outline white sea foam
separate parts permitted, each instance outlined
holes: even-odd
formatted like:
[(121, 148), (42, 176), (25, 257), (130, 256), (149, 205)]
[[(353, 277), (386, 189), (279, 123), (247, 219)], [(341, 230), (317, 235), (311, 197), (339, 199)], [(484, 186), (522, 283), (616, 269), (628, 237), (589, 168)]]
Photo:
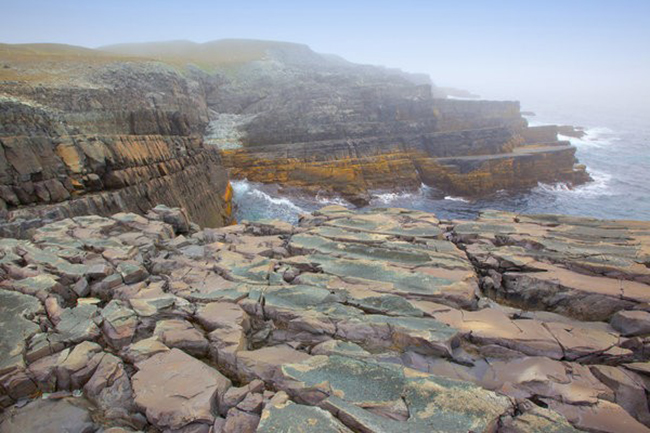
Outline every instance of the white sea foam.
[(325, 206), (330, 205), (338, 205), (346, 207), (351, 207), (351, 204), (344, 199), (340, 197), (326, 196), (320, 196), (318, 193), (315, 198), (318, 203), (321, 204)]
[(381, 204), (388, 205), (405, 200), (411, 200), (415, 198), (417, 194), (410, 192), (388, 192), (386, 193), (373, 194), (373, 200), (371, 201)]
[(236, 180), (231, 182), (234, 192), (235, 198), (244, 201), (246, 200), (246, 196), (255, 200), (259, 200), (258, 207), (266, 206), (275, 208), (277, 210), (281, 210), (288, 211), (292, 213), (299, 213), (304, 212), (304, 209), (294, 203), (288, 197), (275, 197), (265, 192), (246, 180)]
[(253, 195), (262, 199), (274, 205), (284, 207), (298, 211), (303, 211), (303, 209), (299, 206), (294, 203), (289, 199), (285, 197), (273, 197), (266, 193), (262, 191), (257, 189), (253, 189), (252, 193)]
[(447, 196), (444, 197), (445, 200), (462, 202), (467, 203), (470, 201), (461, 197)]
[(611, 175), (607, 173), (593, 170), (590, 170), (590, 174), (593, 180), (594, 181), (575, 187), (571, 187), (564, 183), (549, 184), (539, 183), (537, 187), (535, 188), (536, 192), (542, 192), (571, 197), (591, 197), (612, 195), (613, 193), (610, 188)]
[(581, 138), (572, 137), (558, 134), (558, 138), (561, 140), (570, 141), (575, 146), (579, 148), (583, 147), (584, 148), (602, 148), (610, 145), (619, 139), (615, 134), (614, 131), (606, 127), (594, 127), (585, 129), (585, 135)]

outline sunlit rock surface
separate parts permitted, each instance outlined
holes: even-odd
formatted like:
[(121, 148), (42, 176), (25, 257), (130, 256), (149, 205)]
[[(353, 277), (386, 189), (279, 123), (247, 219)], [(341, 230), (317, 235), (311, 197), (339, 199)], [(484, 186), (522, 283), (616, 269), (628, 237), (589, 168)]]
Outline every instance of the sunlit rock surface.
[(361, 214), (335, 205), (303, 217), (297, 226), (273, 220), (202, 230), (182, 218), (178, 208), (141, 215), (122, 213), (109, 217), (90, 216), (66, 219), (37, 228), (31, 240), (0, 240), (1, 353), (0, 358), (0, 431), (144, 431), (453, 432), (482, 431), (515, 432), (645, 432), (650, 424), (647, 396), (650, 373), (647, 290), (650, 243), (650, 223), (484, 212), (477, 221), (440, 221), (432, 214), (401, 209), (378, 209)]

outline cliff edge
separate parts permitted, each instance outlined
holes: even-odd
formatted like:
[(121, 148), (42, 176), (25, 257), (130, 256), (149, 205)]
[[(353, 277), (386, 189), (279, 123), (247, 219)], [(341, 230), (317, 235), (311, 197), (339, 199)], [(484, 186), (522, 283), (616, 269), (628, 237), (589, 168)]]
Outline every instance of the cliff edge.
[(227, 172), (216, 149), (204, 144), (202, 135), (208, 116), (201, 79), (184, 70), (148, 59), (127, 58), (77, 47), (40, 44), (36, 45), (0, 45), (0, 210), (5, 215), (0, 234), (18, 236), (44, 221), (85, 214), (109, 215), (121, 211), (145, 212), (158, 203), (185, 207), (193, 220), (204, 226), (221, 226), (230, 222), (231, 194)]

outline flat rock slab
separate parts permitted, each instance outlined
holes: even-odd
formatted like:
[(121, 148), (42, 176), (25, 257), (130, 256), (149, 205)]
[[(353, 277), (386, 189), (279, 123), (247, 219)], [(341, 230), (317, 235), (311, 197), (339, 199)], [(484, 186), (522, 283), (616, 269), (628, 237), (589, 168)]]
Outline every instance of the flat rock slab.
[(238, 352), (237, 357), (238, 370), (247, 380), (260, 379), (270, 383), (276, 380), (283, 365), (293, 362), (306, 360), (310, 358), (308, 354), (297, 351), (288, 346), (276, 346), (266, 347), (251, 351), (242, 351)]
[[(448, 357), (451, 351), (451, 343), (458, 332), (455, 328), (430, 317), (422, 317), (422, 312), (400, 297), (377, 294), (375, 298), (354, 299), (343, 293), (335, 294), (323, 288), (304, 285), (285, 287), (269, 287), (251, 290), (249, 296), (256, 304), (249, 303), (244, 305), (248, 312), (261, 318), (263, 305), (263, 314), (265, 318), (271, 318), (278, 326), (286, 330), (286, 339), (302, 339), (335, 338), (358, 344), (369, 349), (399, 348), (403, 350), (412, 349), (422, 353)], [(351, 305), (378, 311), (393, 306), (393, 313), (406, 312), (404, 316), (390, 316), (379, 314), (373, 314)], [(400, 299), (400, 303), (394, 302), (393, 298)], [(278, 333), (276, 338), (284, 338)]]
[(138, 371), (132, 378), (132, 384), (135, 396), (135, 404), (142, 409), (150, 423), (161, 429), (179, 429), (191, 423), (213, 424), (215, 417), (215, 411), (219, 400), (231, 385), (231, 381), (211, 367), (177, 349), (172, 350), (157, 354), (146, 360), (135, 365)]
[(326, 225), (363, 232), (385, 235), (408, 237), (422, 237), (435, 238), (441, 235), (442, 231), (438, 225), (439, 222), (433, 214), (402, 209), (381, 209), (371, 211), (365, 214), (358, 214), (350, 216), (345, 216), (331, 220)]
[(509, 399), (470, 383), (452, 380), (395, 365), (335, 356), (317, 356), (305, 362), (282, 366), (283, 381), (278, 385), (298, 401), (313, 404), (319, 403), (355, 429), (363, 425), (363, 431), (441, 431), (454, 432), (483, 431), (496, 423), (500, 416), (512, 410), (512, 405)]
[(315, 407), (296, 404), (288, 400), (287, 402), (279, 404), (269, 404), (262, 413), (261, 420), (257, 430), (258, 433), (283, 433), (287, 432), (302, 433), (352, 433), (349, 429), (325, 410)]
[[(93, 406), (93, 420), (121, 420), (145, 431), (217, 432), (289, 431), (306, 432), (448, 432), (491, 431), (518, 432), (645, 431), (650, 424), (647, 395), (650, 388), (648, 350), (650, 331), (649, 224), (550, 216), (527, 216), (485, 211), (477, 222), (441, 222), (432, 214), (402, 209), (376, 209), (360, 213), (334, 206), (303, 217), (297, 227), (278, 222), (247, 223), (226, 228), (200, 231), (178, 211), (161, 207), (145, 216), (132, 214), (68, 219), (38, 229), (30, 242), (0, 238), (0, 265), (4, 279), (0, 288), (0, 358), (0, 407), (6, 408), (41, 391), (59, 398), (80, 390)], [(63, 405), (60, 412), (71, 414), (65, 421), (52, 416), (53, 423), (77, 422), (83, 430), (88, 414)], [(5, 411), (12, 416), (39, 406), (39, 401)], [(241, 381), (235, 389), (225, 374)], [(22, 431), (39, 430), (23, 422)], [(64, 400), (73, 406), (85, 399)], [(25, 422), (40, 419), (38, 412)]]
[(95, 305), (83, 304), (71, 309), (66, 309), (62, 312), (60, 321), (56, 328), (57, 332), (61, 334), (62, 338), (66, 341), (77, 343), (86, 340), (91, 340), (97, 338), (100, 334), (100, 330), (96, 324), (95, 319), (98, 315), (98, 309)]
[(69, 432), (80, 433), (93, 433), (99, 428), (93, 422), (87, 407), (90, 405), (82, 400), (68, 398), (59, 400), (36, 400), (21, 408), (12, 408), (4, 413), (0, 422), (0, 433), (24, 433), (28, 432), (51, 433)]
[(5, 290), (0, 290), (0, 374), (23, 365), (23, 352), (25, 348), (25, 340), (32, 335), (39, 332), (39, 326), (26, 318), (26, 316), (32, 315), (43, 308), (37, 298), (19, 293)]
[[(524, 215), (495, 211), (485, 211), (477, 221), (456, 223), (452, 230), (457, 242), (465, 245), (468, 255), (484, 272), (489, 270), (503, 275), (502, 281), (492, 273), (488, 280), (482, 281), (484, 290), (490, 295), (527, 309), (546, 309), (584, 320), (608, 320), (617, 312), (650, 303), (650, 223), (633, 221), (608, 221), (558, 215)], [(646, 332), (643, 327), (630, 332)]]

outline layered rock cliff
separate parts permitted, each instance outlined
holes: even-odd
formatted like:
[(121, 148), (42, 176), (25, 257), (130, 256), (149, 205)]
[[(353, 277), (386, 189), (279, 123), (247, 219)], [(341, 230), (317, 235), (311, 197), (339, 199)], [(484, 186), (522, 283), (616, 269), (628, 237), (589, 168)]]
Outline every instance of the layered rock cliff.
[(336, 62), (303, 49), (292, 58), (271, 52), (267, 59), (237, 68), (236, 74), (222, 76), (223, 82), (207, 100), (212, 109), (208, 137), (223, 149), (224, 163), (231, 168), (233, 176), (261, 182), (270, 182), (342, 194), (353, 202), (364, 203), (371, 189), (416, 188), (423, 183), (454, 195), (477, 196), (503, 189), (530, 188), (540, 182), (578, 184), (589, 179), (584, 167), (576, 164), (575, 149), (567, 142), (558, 141), (556, 130), (529, 128), (517, 102), (467, 101), (434, 98), (431, 84), (422, 81), (421, 77), (383, 69)]
[(227, 173), (216, 150), (204, 144), (201, 136), (208, 119), (208, 112), (200, 79), (169, 65), (141, 59), (127, 59), (73, 47), (39, 46), (0, 46), (2, 64), (0, 87), (0, 209), (5, 215), (0, 234), (20, 235), (45, 220), (90, 213), (105, 216), (120, 211), (145, 212), (158, 203), (184, 206), (197, 223), (206, 226), (220, 226), (230, 222), (230, 193)]
[(0, 239), (0, 427), (1, 433), (37, 431), (48, 425), (50, 431), (317, 432), (595, 432), (649, 432), (650, 338), (650, 222), (608, 221), (553, 215), (521, 215), (485, 211), (477, 221), (441, 221), (432, 214), (402, 209), (380, 209), (359, 213), (335, 205), (306, 216), (295, 226), (279, 221), (264, 221), (198, 231), (182, 210), (159, 206), (143, 216), (123, 212), (110, 217), (86, 216), (63, 220), (37, 229), (31, 240)]
[(352, 64), (338, 57), (318, 54), (303, 45), (258, 41), (220, 41), (204, 44), (184, 42), (114, 46), (96, 50), (50, 45), (0, 46), (3, 67), (0, 71), (0, 210), (5, 213), (4, 233), (21, 235), (44, 220), (88, 213), (106, 215), (121, 210), (145, 212), (156, 203), (184, 206), (199, 225), (218, 226), (229, 222), (231, 205), (226, 166), (233, 176), (343, 195), (354, 203), (365, 204), (372, 189), (412, 189), (424, 183), (453, 195), (476, 196), (500, 190), (532, 187), (541, 182), (581, 183), (589, 179), (584, 167), (576, 164), (574, 147), (558, 140), (556, 128), (528, 128), (516, 102), (463, 101), (434, 98), (429, 78), (385, 68)]

